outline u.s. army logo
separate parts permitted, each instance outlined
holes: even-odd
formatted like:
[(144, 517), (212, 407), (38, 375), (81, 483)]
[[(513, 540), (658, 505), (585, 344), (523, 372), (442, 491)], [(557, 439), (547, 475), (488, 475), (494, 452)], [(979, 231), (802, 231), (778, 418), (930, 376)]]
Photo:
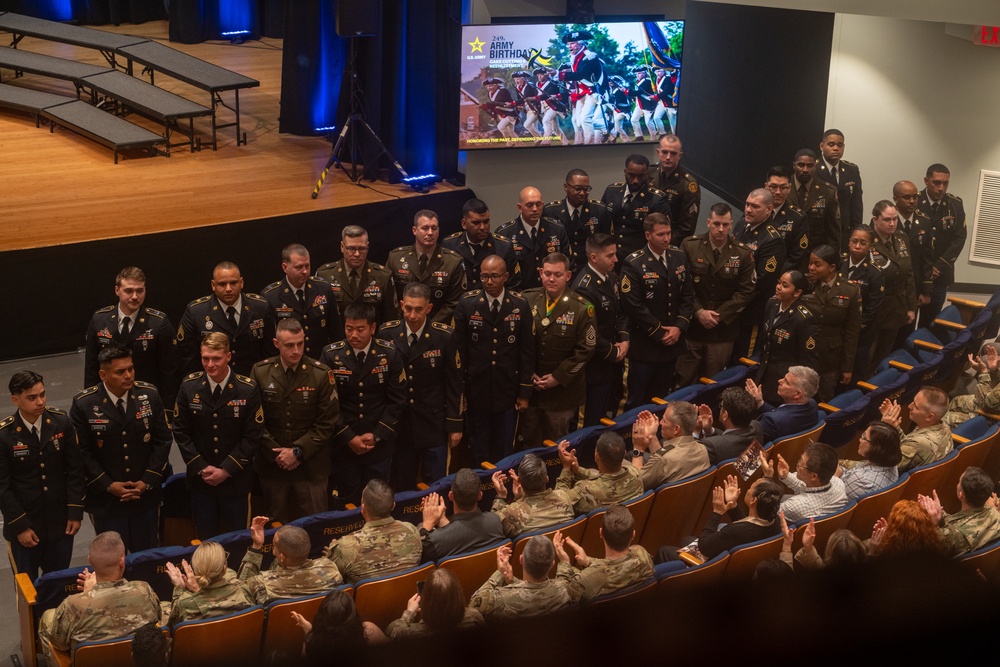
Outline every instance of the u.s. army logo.
[(776, 257), (772, 256), (768, 260), (765, 265), (765, 272), (772, 272), (776, 271), (777, 267), (777, 261)]

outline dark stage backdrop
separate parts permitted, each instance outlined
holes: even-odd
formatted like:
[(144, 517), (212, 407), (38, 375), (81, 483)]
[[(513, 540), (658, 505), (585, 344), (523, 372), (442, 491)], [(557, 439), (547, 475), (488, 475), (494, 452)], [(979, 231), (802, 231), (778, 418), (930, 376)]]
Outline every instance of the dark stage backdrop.
[(685, 69), (680, 92), (682, 109), (677, 129), (684, 142), (684, 165), (696, 173), (703, 185), (732, 203), (741, 205), (749, 191), (762, 186), (767, 169), (778, 163), (790, 167), (796, 152), (803, 147), (818, 151), (825, 118), (834, 14), (710, 3), (686, 2), (684, 52)]
[(0, 0), (0, 11), (9, 11), (47, 20), (60, 21), (74, 21), (82, 24), (101, 25), (111, 23), (140, 23), (151, 20), (165, 19), (167, 15), (163, 0)]
[[(63, 286), (49, 298), (39, 298), (37, 291), (13, 291), (5, 300), (3, 309), (12, 325), (0, 330), (0, 360), (70, 351), (83, 346), (86, 328), (95, 309), (114, 303), (114, 277), (121, 268), (132, 265), (142, 268), (148, 277), (146, 306), (164, 311), (176, 327), (187, 303), (211, 292), (210, 281), (213, 267), (222, 260), (234, 261), (241, 268), (246, 291), (255, 292), (281, 278), (280, 257), (281, 248), (295, 242), (304, 244), (310, 251), (314, 271), (322, 263), (339, 259), (340, 233), (347, 224), (360, 224), (369, 231), (371, 261), (383, 263), (392, 248), (413, 243), (412, 226), (413, 214), (427, 207), (440, 215), (442, 237), (460, 229), (461, 207), (475, 193), (466, 189), (364, 205), (176, 231), (27, 250), (0, 252), (0, 279), (9, 285), (19, 284), (27, 275), (44, 275), (46, 284)], [(324, 196), (336, 196), (329, 184)], [(303, 197), (311, 185), (306, 183)]]

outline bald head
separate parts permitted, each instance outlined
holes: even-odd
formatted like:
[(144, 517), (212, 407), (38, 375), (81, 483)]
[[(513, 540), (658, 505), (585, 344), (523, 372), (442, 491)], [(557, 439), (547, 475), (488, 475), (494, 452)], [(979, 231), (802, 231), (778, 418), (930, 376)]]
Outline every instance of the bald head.
[(100, 579), (119, 579), (124, 569), (125, 548), (120, 534), (114, 531), (107, 531), (97, 535), (91, 543), (88, 554), (88, 561)]
[(522, 189), (519, 195), (518, 210), (522, 219), (531, 226), (535, 226), (541, 217), (543, 206), (543, 200), (540, 192), (536, 187), (529, 186)]
[(744, 210), (744, 216), (747, 222), (751, 225), (757, 225), (762, 223), (770, 218), (773, 208), (773, 196), (770, 191), (764, 188), (759, 188), (752, 191), (747, 197)]
[(499, 255), (489, 255), (481, 262), (480, 275), (484, 290), (491, 298), (498, 298), (503, 291), (506, 281), (510, 277), (504, 260)]
[(894, 202), (899, 213), (905, 218), (910, 218), (916, 209), (918, 200), (918, 190), (916, 186), (913, 182), (903, 180), (894, 184), (892, 194)]

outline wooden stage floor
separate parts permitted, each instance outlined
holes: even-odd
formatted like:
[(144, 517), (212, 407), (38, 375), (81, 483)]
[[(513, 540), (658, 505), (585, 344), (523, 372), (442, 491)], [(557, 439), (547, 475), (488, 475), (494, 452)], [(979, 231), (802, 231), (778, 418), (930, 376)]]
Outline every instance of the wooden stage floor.
[[(278, 133), (282, 47), (280, 40), (266, 39), (234, 45), (222, 41), (188, 45), (167, 42), (168, 22), (158, 21), (138, 25), (104, 26), (100, 29), (153, 39), (210, 62), (259, 80), (261, 86), (240, 91), (242, 129), (248, 135), (248, 145), (236, 146), (235, 127), (219, 130), (219, 149), (213, 152), (210, 146), (192, 154), (186, 147), (173, 148), (170, 157), (136, 157), (113, 162), (110, 149), (62, 128), (51, 136), (46, 125), (37, 129), (29, 115), (0, 109), (0, 250), (25, 249), (106, 238), (129, 236), (357, 205), (418, 195), (407, 186), (371, 183), (372, 189), (354, 186), (340, 169), (332, 170), (316, 201), (311, 199), (312, 190), (330, 154), (331, 146), (323, 137), (300, 137)], [(25, 37), (18, 48), (104, 66), (108, 64), (97, 51)], [(76, 94), (71, 83), (28, 74), (15, 81), (10, 70), (3, 70), (3, 82), (71, 96)], [(209, 93), (159, 74), (156, 85), (206, 106)], [(209, 118), (195, 119), (195, 131), (204, 144), (210, 141), (211, 126)], [(161, 134), (162, 127), (133, 115), (130, 120)], [(220, 108), (220, 123), (233, 118), (229, 110)], [(452, 187), (439, 182), (431, 192), (451, 191)], [(0, 44), (9, 45), (11, 35), (0, 32)], [(223, 93), (225, 103), (232, 105), (233, 93)]]

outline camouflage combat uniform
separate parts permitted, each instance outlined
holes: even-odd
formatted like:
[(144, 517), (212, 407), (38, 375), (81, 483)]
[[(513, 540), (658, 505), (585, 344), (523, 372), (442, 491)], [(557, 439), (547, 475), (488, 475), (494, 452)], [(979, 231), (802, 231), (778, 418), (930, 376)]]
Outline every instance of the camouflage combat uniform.
[(238, 579), (235, 571), (227, 569), (226, 574), (219, 580), (201, 588), (200, 592), (194, 593), (181, 586), (175, 586), (173, 593), (172, 602), (169, 606), (169, 616), (167, 622), (170, 627), (184, 621), (216, 617), (242, 610), (256, 604), (245, 582)]
[[(407, 610), (403, 612), (401, 618), (393, 621), (386, 627), (386, 635), (391, 639), (397, 639), (403, 637), (425, 636), (433, 631), (418, 617), (418, 613), (411, 612)], [(463, 617), (454, 629), (468, 629), (485, 625), (485, 620), (480, 612), (471, 608), (466, 608)]]
[[(557, 578), (539, 582), (529, 582), (516, 578), (508, 585), (498, 570), (473, 594), (469, 606), (481, 613), (487, 622), (507, 618), (546, 615), (575, 604), (576, 600), (571, 593), (571, 582), (579, 578), (579, 573), (569, 563), (560, 563), (557, 570)], [(579, 584), (575, 584), (575, 588), (579, 590)]]
[(949, 426), (954, 427), (975, 416), (979, 410), (995, 414), (1000, 411), (1000, 372), (984, 372), (977, 375), (977, 385), (974, 394), (962, 395), (953, 399), (943, 420)]
[(935, 425), (914, 429), (910, 434), (905, 434), (898, 429), (901, 441), (902, 460), (897, 467), (900, 474), (920, 466), (935, 462), (945, 457), (953, 448), (953, 442), (950, 428), (944, 422)]
[(944, 515), (940, 523), (939, 533), (946, 552), (951, 556), (956, 557), (978, 549), (1000, 538), (1000, 513), (988, 504), (982, 507), (966, 509), (950, 515)]
[(412, 524), (396, 520), (391, 517), (368, 521), (362, 529), (330, 542), (326, 556), (340, 568), (348, 582), (353, 583), (369, 578), (395, 573), (418, 565), (421, 559), (422, 545), (418, 528)]
[(619, 472), (603, 474), (594, 469), (578, 468), (575, 473), (564, 467), (557, 480), (555, 489), (567, 492), (573, 503), (575, 514), (585, 514), (597, 508), (630, 500), (644, 493), (639, 469), (624, 464)]
[(652, 558), (642, 546), (632, 545), (626, 554), (614, 559), (605, 559), (591, 558), (589, 565), (580, 572), (580, 577), (569, 584), (572, 588), (576, 588), (573, 594), (575, 598), (587, 600), (632, 586), (653, 578), (654, 566)]
[(575, 516), (573, 506), (574, 501), (566, 491), (551, 489), (547, 489), (540, 493), (525, 497), (508, 504), (506, 500), (498, 498), (494, 500), (492, 511), (500, 516), (505, 535), (512, 538), (524, 532), (556, 525), (570, 520)]
[(284, 567), (276, 559), (267, 572), (259, 572), (264, 553), (248, 549), (240, 565), (239, 578), (245, 582), (252, 598), (258, 604), (265, 604), (277, 599), (291, 598), (328, 591), (345, 583), (337, 565), (324, 558), (308, 559), (298, 567)]

